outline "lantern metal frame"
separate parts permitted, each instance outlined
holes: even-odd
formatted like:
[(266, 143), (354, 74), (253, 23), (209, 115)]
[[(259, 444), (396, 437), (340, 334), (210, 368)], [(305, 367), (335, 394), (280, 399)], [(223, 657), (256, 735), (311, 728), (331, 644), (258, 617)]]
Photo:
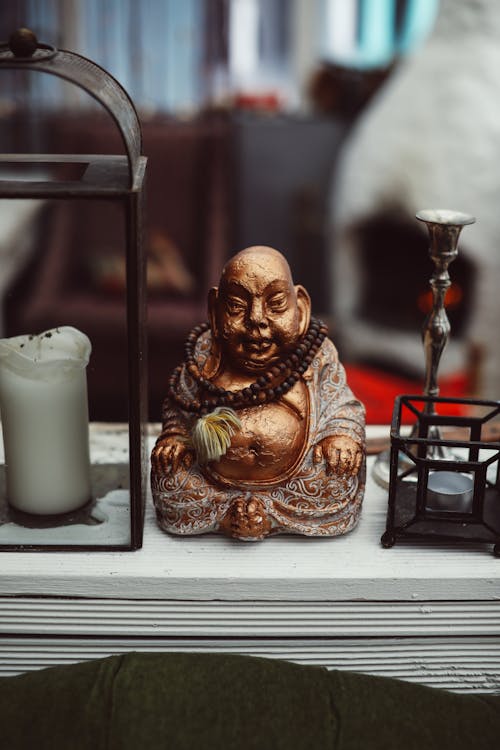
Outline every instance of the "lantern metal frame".
[(0, 70), (19, 69), (51, 74), (79, 87), (96, 100), (111, 116), (119, 132), (126, 155), (46, 154), (0, 154), (0, 168), (25, 165), (57, 169), (62, 165), (85, 164), (85, 168), (79, 180), (26, 181), (0, 178), (0, 199), (70, 199), (114, 201), (122, 204), (125, 216), (126, 240), (126, 317), (128, 348), (128, 407), (130, 498), (130, 544), (0, 544), (0, 551), (45, 551), (78, 550), (95, 551), (134, 550), (142, 546), (149, 459), (147, 448), (147, 350), (146, 323), (145, 260), (142, 251), (142, 221), (146, 160), (142, 153), (142, 136), (138, 114), (130, 97), (120, 84), (105, 70), (94, 62), (78, 54), (39, 43), (32, 54), (16, 56), (7, 43), (0, 43)]
[[(500, 557), (500, 442), (481, 440), (483, 428), (500, 414), (500, 402), (496, 401), (401, 395), (396, 398), (391, 426), (390, 477), (386, 530), (381, 538), (382, 547), (390, 548), (401, 538), (434, 540), (439, 542), (492, 543), (494, 556)], [(470, 510), (465, 510), (458, 501), (455, 508), (436, 508), (428, 505), (428, 487), (429, 473), (437, 471), (455, 472), (473, 478), (473, 489)], [(415, 426), (410, 435), (404, 435), (403, 416), (409, 413), (416, 418)], [(445, 414), (449, 406), (465, 408), (468, 414), (463, 416)]]

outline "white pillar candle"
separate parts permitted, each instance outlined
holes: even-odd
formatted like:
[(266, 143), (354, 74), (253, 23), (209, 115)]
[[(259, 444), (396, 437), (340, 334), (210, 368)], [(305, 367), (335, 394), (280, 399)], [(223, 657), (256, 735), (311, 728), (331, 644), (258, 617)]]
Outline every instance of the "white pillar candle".
[(34, 514), (58, 514), (72, 511), (85, 504), (91, 498), (86, 370), (92, 346), (86, 335), (71, 327), (60, 327), (35, 336), (26, 335), (0, 340), (0, 408), (5, 451), (7, 494), (8, 502), (18, 510)]

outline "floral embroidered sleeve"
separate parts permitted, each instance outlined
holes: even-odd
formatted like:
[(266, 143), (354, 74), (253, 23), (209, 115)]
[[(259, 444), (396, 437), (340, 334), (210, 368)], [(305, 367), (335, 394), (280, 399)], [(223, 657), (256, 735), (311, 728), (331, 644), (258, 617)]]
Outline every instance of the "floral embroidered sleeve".
[[(157, 443), (158, 444), (171, 437), (177, 437), (180, 442), (188, 442), (193, 420), (191, 415), (182, 411), (167, 397), (164, 402), (162, 408), (162, 430), (158, 438)], [(185, 374), (183, 372), (182, 381), (187, 392), (189, 393)]]
[(345, 370), (338, 358), (337, 352), (333, 344), (329, 339), (325, 340), (312, 365), (312, 377), (313, 391), (317, 392), (314, 402), (312, 431), (314, 443), (318, 443), (323, 439), (334, 434), (338, 436), (343, 435), (351, 438), (361, 445), (364, 441), (365, 427), (365, 411), (363, 405), (356, 398), (347, 384)]

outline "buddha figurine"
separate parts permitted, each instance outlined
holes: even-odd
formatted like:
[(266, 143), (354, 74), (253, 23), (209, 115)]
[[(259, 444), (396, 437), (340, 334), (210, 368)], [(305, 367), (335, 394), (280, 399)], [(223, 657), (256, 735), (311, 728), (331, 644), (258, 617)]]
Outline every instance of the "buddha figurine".
[(358, 521), (364, 491), (365, 461), (364, 408), (349, 389), (335, 347), (327, 337), (327, 328), (311, 316), (311, 300), (303, 286), (293, 284), (290, 269), (283, 255), (272, 248), (259, 246), (245, 249), (229, 260), (222, 272), (219, 286), (210, 290), (208, 297), (209, 324), (196, 325), (186, 341), (186, 360), (173, 372), (163, 410), (163, 427), (152, 453), (152, 491), (159, 524), (167, 532), (185, 535), (219, 532), (241, 540), (256, 540), (282, 532), (314, 536), (336, 536), (352, 530)]

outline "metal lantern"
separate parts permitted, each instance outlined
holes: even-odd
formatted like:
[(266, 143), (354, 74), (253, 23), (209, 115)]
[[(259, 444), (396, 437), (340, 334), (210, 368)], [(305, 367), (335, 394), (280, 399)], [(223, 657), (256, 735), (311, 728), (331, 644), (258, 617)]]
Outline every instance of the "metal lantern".
[[(495, 433), (493, 422), (500, 413), (500, 402), (469, 399), (457, 399), (402, 395), (396, 399), (391, 427), (390, 480), (386, 531), (380, 540), (385, 548), (392, 547), (399, 538), (451, 541), (466, 543), (477, 542), (492, 543), (494, 555), (500, 558), (500, 442), (486, 441), (487, 431)], [(410, 414), (417, 422), (410, 435), (404, 433), (403, 422)], [(463, 416), (446, 414), (450, 407), (466, 409), (467, 414)]]
[[(39, 455), (50, 455), (49, 447), (59, 440), (72, 444), (77, 440), (76, 429), (68, 430), (68, 404), (73, 396), (57, 385), (50, 394), (45, 380), (38, 390), (27, 380), (22, 383), (24, 400), (19, 408), (25, 408), (29, 401), (56, 416), (67, 431), (62, 437), (48, 429), (44, 440), (42, 420), (29, 412), (32, 427), (41, 434), (35, 451), (26, 449), (23, 436), (6, 438), (6, 429), (16, 430), (24, 419), (16, 417), (12, 398), (7, 395), (2, 413), (5, 448), (14, 451), (16, 438), (25, 462), (18, 475), (9, 477), (10, 465), (1, 467), (1, 480), (7, 475), (7, 488), (0, 497), (0, 550), (128, 550), (140, 548), (142, 543), (148, 464), (146, 441), (147, 408), (146, 387), (145, 265), (141, 249), (141, 221), (146, 158), (141, 155), (141, 131), (137, 113), (129, 96), (114, 78), (97, 64), (77, 54), (39, 43), (32, 32), (22, 29), (13, 34), (8, 43), (0, 44), (0, 71), (8, 69), (26, 70), (54, 75), (85, 91), (111, 116), (124, 146), (125, 155), (39, 154), (4, 154), (0, 156), (0, 168), (15, 175), (6, 179), (0, 177), (0, 199), (42, 199), (60, 207), (59, 201), (90, 201), (119, 205), (120, 227), (125, 236), (124, 257), (126, 288), (121, 308), (127, 340), (127, 373), (119, 371), (109, 376), (121, 381), (127, 380), (128, 432), (122, 454), (128, 453), (128, 462), (90, 462), (90, 492), (86, 502), (69, 513), (65, 504), (58, 505), (45, 486), (59, 482), (58, 471), (66, 469), (71, 481), (77, 482), (77, 471), (67, 467), (72, 459), (65, 458), (62, 467), (55, 468), (41, 461), (33, 486), (47, 493), (48, 511), (37, 509), (36, 488), (29, 499), (34, 505), (13, 504), (13, 493), (18, 490), (21, 497), (26, 478)], [(74, 333), (63, 328), (65, 321), (61, 321), (61, 329), (45, 332), (39, 347), (46, 349), (57, 364), (55, 377), (59, 377), (65, 366), (59, 363), (58, 337), (69, 340)], [(12, 339), (19, 348), (12, 356), (23, 356), (36, 337), (32, 335)], [(60, 170), (84, 164), (77, 179), (56, 179)], [(28, 181), (15, 176), (28, 167), (43, 174)], [(58, 391), (66, 400), (60, 406), (56, 403)]]

